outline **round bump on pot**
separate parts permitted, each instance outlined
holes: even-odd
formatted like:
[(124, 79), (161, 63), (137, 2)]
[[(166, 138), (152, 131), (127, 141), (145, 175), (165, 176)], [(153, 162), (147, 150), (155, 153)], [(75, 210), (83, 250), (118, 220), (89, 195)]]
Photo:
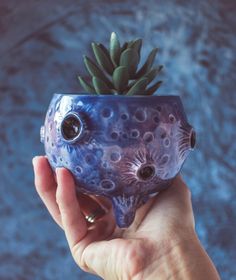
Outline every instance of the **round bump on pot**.
[(96, 160), (93, 154), (88, 154), (85, 156), (85, 160), (87, 164), (92, 165)]
[(170, 122), (173, 123), (177, 120), (176, 119), (174, 115), (172, 114), (170, 114), (169, 117)]
[(127, 120), (128, 118), (128, 114), (124, 113), (122, 114), (120, 115), (122, 116), (120, 116), (122, 120)]
[(132, 129), (130, 134), (132, 138), (138, 138), (140, 134), (139, 130), (135, 129)]
[(109, 108), (103, 108), (101, 112), (102, 117), (107, 118), (111, 117), (112, 113), (112, 110)]
[(153, 117), (153, 121), (158, 124), (159, 124), (160, 120), (159, 116), (158, 115), (154, 115)]
[(142, 109), (137, 109), (134, 115), (135, 119), (139, 122), (144, 122), (146, 119), (146, 114), (144, 110)]
[(114, 182), (112, 180), (108, 179), (104, 179), (100, 182), (100, 186), (103, 190), (107, 191), (111, 191), (114, 190), (116, 186)]
[(169, 147), (170, 143), (170, 139), (169, 138), (165, 138), (164, 142), (164, 146), (167, 147)]
[(118, 137), (118, 133), (114, 131), (110, 134), (110, 135), (112, 139), (116, 140)]
[(149, 143), (153, 141), (154, 140), (154, 136), (152, 132), (148, 131), (149, 132), (145, 132), (144, 136), (143, 134), (143, 139), (145, 143)]
[(163, 165), (167, 164), (167, 163), (169, 160), (169, 155), (168, 154), (164, 154), (161, 159), (160, 164)]
[(76, 166), (75, 171), (80, 174), (81, 174), (83, 170), (82, 167), (78, 166)]
[(114, 153), (111, 153), (110, 157), (111, 161), (116, 162), (118, 162), (121, 158), (121, 157), (120, 153), (116, 152), (112, 152)]

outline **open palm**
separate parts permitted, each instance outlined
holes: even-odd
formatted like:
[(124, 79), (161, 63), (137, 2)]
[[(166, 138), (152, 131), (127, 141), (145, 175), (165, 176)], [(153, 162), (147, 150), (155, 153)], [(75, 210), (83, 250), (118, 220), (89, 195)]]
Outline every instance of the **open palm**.
[[(77, 195), (74, 181), (70, 172), (64, 168), (57, 169), (56, 176), (54, 174), (45, 156), (34, 157), (35, 185), (38, 193), (55, 221), (64, 231), (72, 254), (75, 261), (83, 270), (100, 276), (106, 279), (145, 279), (144, 275), (148, 271), (149, 276), (152, 269), (152, 267), (163, 261), (163, 257), (177, 244), (191, 238), (194, 228), (194, 221), (191, 204), (190, 193), (187, 187), (180, 176), (177, 177), (171, 187), (152, 198), (144, 205), (137, 210), (134, 222), (128, 229), (121, 229), (116, 226), (111, 203), (106, 198), (95, 196)], [(104, 210), (104, 215), (90, 225), (86, 220), (85, 216), (95, 211), (98, 207)]]

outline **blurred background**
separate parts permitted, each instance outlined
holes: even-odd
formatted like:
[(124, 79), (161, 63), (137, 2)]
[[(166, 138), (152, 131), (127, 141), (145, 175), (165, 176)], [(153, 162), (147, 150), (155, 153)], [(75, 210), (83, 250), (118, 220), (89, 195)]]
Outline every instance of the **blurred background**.
[(111, 31), (117, 32), (121, 42), (139, 37), (143, 38), (142, 61), (153, 47), (160, 47), (160, 52), (156, 62), (165, 66), (162, 76), (164, 83), (158, 91), (160, 95), (177, 94), (181, 96), (190, 123), (194, 126), (197, 133), (197, 147), (187, 160), (182, 170), (183, 176), (191, 190), (197, 230), (200, 239), (216, 266), (222, 278), (229, 280), (236, 279), (236, 179), (236, 94), (235, 90), (236, 78), (236, 1), (202, 0), (197, 1), (181, 0), (166, 1), (158, 0), (74, 1), (0, 0), (0, 159), (0, 280), (24, 280), (99, 279), (83, 272), (75, 265), (71, 256), (63, 233), (53, 221), (35, 191), (31, 161), (32, 157), (44, 153), (44, 149), (39, 140), (39, 130), (44, 121), (45, 113), (54, 92), (75, 92), (82, 91), (76, 78), (77, 74), (86, 75), (83, 64), (82, 54), (92, 55), (90, 41), (101, 42), (108, 46)]

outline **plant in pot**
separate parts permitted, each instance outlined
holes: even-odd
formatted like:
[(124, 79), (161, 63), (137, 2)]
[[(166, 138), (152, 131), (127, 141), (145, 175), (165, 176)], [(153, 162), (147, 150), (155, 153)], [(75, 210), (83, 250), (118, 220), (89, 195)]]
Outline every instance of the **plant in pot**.
[(108, 48), (101, 44), (91, 43), (96, 62), (84, 55), (84, 62), (88, 72), (93, 77), (91, 82), (79, 77), (80, 83), (86, 93), (68, 93), (54, 94), (48, 109), (44, 124), (41, 129), (41, 140), (44, 144), (47, 157), (52, 168), (64, 167), (70, 170), (74, 177), (78, 192), (95, 195), (105, 196), (112, 201), (116, 222), (119, 227), (128, 227), (134, 220), (136, 209), (146, 202), (149, 198), (170, 186), (172, 181), (179, 172), (189, 152), (195, 147), (195, 133), (191, 125), (189, 125), (179, 96), (158, 96), (154, 94), (162, 82), (154, 80), (160, 72), (163, 66), (152, 67), (158, 50), (156, 48), (151, 51), (143, 65), (138, 70), (142, 41), (138, 39), (126, 42), (121, 46), (116, 34), (112, 32), (110, 40), (110, 47)]

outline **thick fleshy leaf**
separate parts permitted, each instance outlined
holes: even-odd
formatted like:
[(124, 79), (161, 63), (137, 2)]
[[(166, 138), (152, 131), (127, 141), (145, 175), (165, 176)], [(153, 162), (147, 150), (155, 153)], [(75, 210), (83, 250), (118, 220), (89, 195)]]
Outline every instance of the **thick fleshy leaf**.
[(156, 48), (152, 50), (148, 56), (147, 60), (146, 61), (142, 67), (138, 71), (135, 76), (136, 79), (141, 77), (145, 75), (151, 68), (155, 59), (158, 49), (159, 48)]
[(121, 53), (120, 60), (120, 66), (125, 66), (127, 69), (129, 74), (129, 78), (132, 79), (136, 71), (139, 61), (139, 56), (136, 50), (129, 48), (125, 50)]
[(112, 61), (115, 66), (117, 66), (119, 64), (120, 52), (120, 43), (117, 36), (115, 32), (113, 32), (111, 33), (110, 42), (110, 56)]
[(80, 84), (86, 92), (87, 93), (97, 94), (96, 93), (96, 92), (93, 86), (87, 82), (80, 76), (78, 76), (78, 81), (79, 79)]
[(84, 62), (87, 69), (89, 73), (92, 77), (95, 76), (99, 78), (104, 81), (107, 85), (109, 87), (113, 87), (112, 83), (109, 80), (105, 75), (103, 71), (89, 58), (86, 56), (84, 56)]
[(146, 89), (145, 94), (147, 95), (151, 95), (161, 86), (162, 82), (163, 81), (159, 81), (157, 82), (153, 85), (150, 87)]
[(128, 46), (128, 42), (125, 42), (122, 47), (121, 46), (120, 53), (121, 53), (125, 50), (126, 50)]
[(144, 78), (139, 79), (129, 90), (129, 91), (125, 94), (129, 96), (134, 95), (144, 95), (145, 89), (148, 83), (148, 79), (144, 77)]
[(128, 71), (126, 67), (124, 66), (120, 66), (114, 70), (113, 75), (113, 83), (117, 91), (120, 93), (124, 90), (126, 89), (128, 83), (129, 77)]
[(110, 57), (110, 55), (108, 49), (101, 43), (97, 43), (97, 44), (104, 52), (109, 59)]
[(97, 94), (110, 94), (112, 93), (110, 88), (105, 84), (103, 80), (102, 80), (97, 77), (93, 77), (92, 79), (93, 85), (95, 89)]
[(148, 78), (148, 83), (150, 83), (155, 79), (158, 74), (162, 70), (163, 66), (162, 65), (157, 68), (155, 68), (151, 70), (147, 73), (143, 76)]
[(114, 68), (113, 64), (110, 58), (111, 57), (107, 55), (106, 51), (104, 51), (103, 47), (95, 43), (92, 43), (92, 48), (95, 56), (98, 63), (108, 74), (112, 75)]
[(135, 40), (128, 46), (131, 48), (135, 49), (139, 55), (140, 56), (141, 49), (142, 45), (142, 39), (140, 38)]

